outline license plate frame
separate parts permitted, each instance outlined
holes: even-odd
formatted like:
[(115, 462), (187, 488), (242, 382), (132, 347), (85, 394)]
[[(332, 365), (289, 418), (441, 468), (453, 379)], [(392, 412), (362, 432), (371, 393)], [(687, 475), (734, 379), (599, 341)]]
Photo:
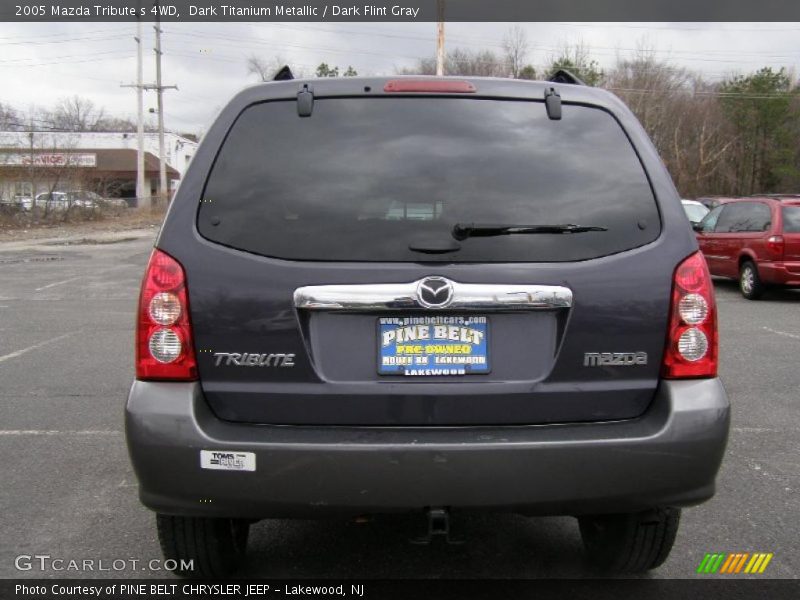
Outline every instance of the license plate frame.
[[(491, 373), (490, 346), (489, 342), (490, 330), (489, 318), (484, 315), (446, 315), (426, 316), (415, 315), (411, 316), (387, 316), (376, 318), (377, 370), (379, 376), (396, 376), (420, 378), (433, 377), (461, 377), (469, 375), (485, 375)], [(398, 346), (404, 347), (398, 352)]]

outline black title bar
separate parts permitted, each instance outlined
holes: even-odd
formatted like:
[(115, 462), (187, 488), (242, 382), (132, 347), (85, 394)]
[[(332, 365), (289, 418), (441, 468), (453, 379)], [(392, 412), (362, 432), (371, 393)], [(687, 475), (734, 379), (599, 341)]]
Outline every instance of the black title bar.
[[(0, 10), (0, 21), (19, 22), (68, 21), (117, 22), (137, 20), (175, 22), (243, 22), (342, 21), (430, 22), (438, 20), (437, 0), (354, 1), (350, 0), (161, 0), (157, 2), (150, 0), (3, 0)], [(444, 20), (456, 22), (551, 22), (555, 21), (608, 22), (648, 21), (653, 22), (741, 22), (800, 21), (800, 2), (788, 0), (634, 0), (444, 0)]]
[(576, 600), (704, 600), (711, 598), (730, 600), (786, 600), (797, 598), (800, 587), (800, 580), (738, 579), (706, 578), (698, 579), (660, 580), (656, 579), (552, 580), (310, 580), (231, 580), (227, 581), (167, 579), (155, 580), (95, 579), (18, 579), (0, 580), (0, 597), (4, 600), (193, 600), (297, 600), (301, 598), (353, 600), (375, 600), (444, 599), (463, 600), (467, 598), (561, 600), (566, 597)]

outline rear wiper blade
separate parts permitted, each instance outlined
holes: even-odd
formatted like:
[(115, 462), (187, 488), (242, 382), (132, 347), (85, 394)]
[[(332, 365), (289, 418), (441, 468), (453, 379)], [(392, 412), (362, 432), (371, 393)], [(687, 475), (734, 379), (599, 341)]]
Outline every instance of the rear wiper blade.
[(462, 240), (472, 237), (489, 237), (502, 235), (525, 234), (567, 234), (600, 231), (607, 231), (606, 227), (592, 226), (585, 226), (572, 224), (515, 225), (470, 223), (456, 223), (452, 230), (452, 236), (457, 240)]

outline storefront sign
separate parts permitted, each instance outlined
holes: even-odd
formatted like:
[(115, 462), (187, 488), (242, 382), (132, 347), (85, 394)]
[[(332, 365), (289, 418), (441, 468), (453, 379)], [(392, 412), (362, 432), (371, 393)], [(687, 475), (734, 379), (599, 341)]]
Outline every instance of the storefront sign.
[(0, 166), (11, 167), (23, 166), (48, 167), (64, 168), (71, 167), (97, 167), (97, 155), (92, 153), (37, 153), (32, 154), (30, 153), (16, 153), (0, 154)]

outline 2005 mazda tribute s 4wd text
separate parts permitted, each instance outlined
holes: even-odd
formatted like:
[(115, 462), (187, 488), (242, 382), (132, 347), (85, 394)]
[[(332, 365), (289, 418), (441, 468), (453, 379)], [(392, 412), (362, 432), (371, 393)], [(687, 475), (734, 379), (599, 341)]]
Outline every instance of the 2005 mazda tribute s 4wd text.
[(729, 402), (717, 375), (717, 314), (710, 275), (669, 176), (639, 122), (615, 96), (560, 74), (555, 81), (432, 78), (284, 80), (247, 88), (226, 105), (204, 139), (168, 211), (142, 283), (136, 335), (136, 376), (126, 405), (127, 441), (143, 503), (153, 511), (165, 557), (194, 560), (194, 576), (231, 574), (243, 559), (249, 526), (259, 519), (419, 511), (433, 533), (447, 532), (451, 511), (483, 510), (578, 517), (587, 557), (601, 569), (638, 573), (663, 563), (675, 539), (681, 509), (712, 498), (729, 430)]

